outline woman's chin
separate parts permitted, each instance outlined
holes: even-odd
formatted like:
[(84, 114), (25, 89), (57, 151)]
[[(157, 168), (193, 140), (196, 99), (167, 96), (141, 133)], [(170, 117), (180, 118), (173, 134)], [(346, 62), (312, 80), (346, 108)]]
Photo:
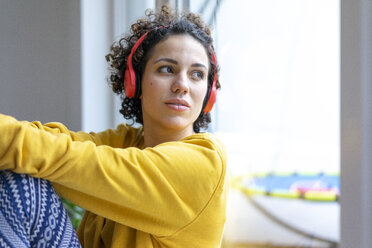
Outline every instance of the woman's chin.
[(182, 118), (177, 117), (175, 118), (169, 118), (163, 122), (164, 126), (164, 127), (169, 130), (173, 130), (176, 132), (181, 132), (189, 130), (191, 132), (193, 132), (193, 122), (191, 122)]

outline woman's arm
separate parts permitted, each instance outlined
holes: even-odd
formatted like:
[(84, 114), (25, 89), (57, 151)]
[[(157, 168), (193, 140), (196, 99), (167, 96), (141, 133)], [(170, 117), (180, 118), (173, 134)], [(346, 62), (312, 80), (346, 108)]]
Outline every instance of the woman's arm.
[(225, 169), (225, 156), (222, 148), (211, 136), (200, 134), (191, 136), (180, 142), (170, 142), (142, 150), (135, 148), (119, 149), (103, 145), (99, 146), (89, 141), (82, 142), (73, 140), (67, 135), (57, 135), (38, 129), (9, 117), (0, 116), (0, 170), (10, 169), (18, 173), (26, 173), (36, 177), (41, 177), (52, 181), (59, 192), (63, 196), (90, 211), (125, 225), (161, 236), (169, 235), (192, 221), (201, 212), (224, 179)]
[[(61, 123), (57, 122), (52, 122), (44, 124), (38, 121), (31, 122), (23, 121), (22, 122), (24, 125), (44, 131), (54, 135), (66, 135), (71, 138), (72, 141), (91, 141), (97, 145), (108, 145), (114, 147), (119, 147), (121, 148), (136, 145), (135, 142), (138, 142), (137, 136), (142, 132), (142, 129), (138, 130), (129, 126), (123, 124), (118, 126), (117, 129), (109, 129), (105, 131), (97, 133), (92, 132), (86, 133), (81, 131), (77, 132), (70, 131), (66, 126)], [(0, 121), (4, 121), (7, 119), (17, 121), (9, 116), (1, 115), (0, 113)]]

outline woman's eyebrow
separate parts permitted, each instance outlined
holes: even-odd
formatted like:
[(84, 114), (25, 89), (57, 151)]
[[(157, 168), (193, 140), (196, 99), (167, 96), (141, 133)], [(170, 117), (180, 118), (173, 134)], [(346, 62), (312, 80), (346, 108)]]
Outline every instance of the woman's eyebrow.
[(161, 58), (156, 60), (155, 59), (154, 64), (155, 64), (161, 61), (165, 61), (173, 64), (178, 64), (178, 62), (177, 61), (170, 58)]
[[(160, 58), (154, 61), (154, 65), (155, 64), (159, 62), (164, 61), (174, 64), (178, 64), (179, 63), (175, 60), (170, 58), (164, 57), (166, 58)], [(199, 63), (194, 63), (190, 66), (195, 67), (202, 67), (206, 69), (208, 68), (203, 64)]]
[(195, 67), (204, 67), (206, 70), (207, 68), (204, 64), (198, 63), (194, 63), (190, 66)]

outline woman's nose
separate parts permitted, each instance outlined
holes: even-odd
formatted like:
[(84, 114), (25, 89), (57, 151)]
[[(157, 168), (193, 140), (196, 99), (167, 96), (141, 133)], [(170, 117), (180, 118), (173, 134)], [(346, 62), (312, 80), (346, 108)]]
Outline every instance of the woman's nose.
[(172, 85), (172, 92), (177, 93), (181, 93), (185, 94), (189, 92), (189, 81), (187, 75), (188, 74), (184, 72), (180, 72), (175, 79)]

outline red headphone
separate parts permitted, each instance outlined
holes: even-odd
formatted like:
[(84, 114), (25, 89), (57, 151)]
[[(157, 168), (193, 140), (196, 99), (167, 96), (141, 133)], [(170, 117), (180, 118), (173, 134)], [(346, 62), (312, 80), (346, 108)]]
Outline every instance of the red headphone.
[[(126, 97), (131, 98), (136, 98), (140, 96), (140, 85), (141, 83), (139, 79), (139, 75), (136, 76), (136, 72), (133, 68), (132, 59), (133, 55), (136, 51), (139, 46), (143, 41), (146, 37), (149, 31), (148, 31), (139, 38), (132, 48), (127, 60), (126, 69), (124, 75), (124, 90)], [(203, 105), (203, 110), (204, 114), (205, 114), (211, 111), (216, 100), (217, 90), (217, 79), (218, 81), (217, 72), (217, 62), (215, 54), (213, 48), (210, 48), (211, 54), (212, 63), (213, 65), (213, 69), (215, 73), (212, 84), (208, 86), (207, 93)], [(158, 27), (157, 29), (164, 28), (162, 27)]]

